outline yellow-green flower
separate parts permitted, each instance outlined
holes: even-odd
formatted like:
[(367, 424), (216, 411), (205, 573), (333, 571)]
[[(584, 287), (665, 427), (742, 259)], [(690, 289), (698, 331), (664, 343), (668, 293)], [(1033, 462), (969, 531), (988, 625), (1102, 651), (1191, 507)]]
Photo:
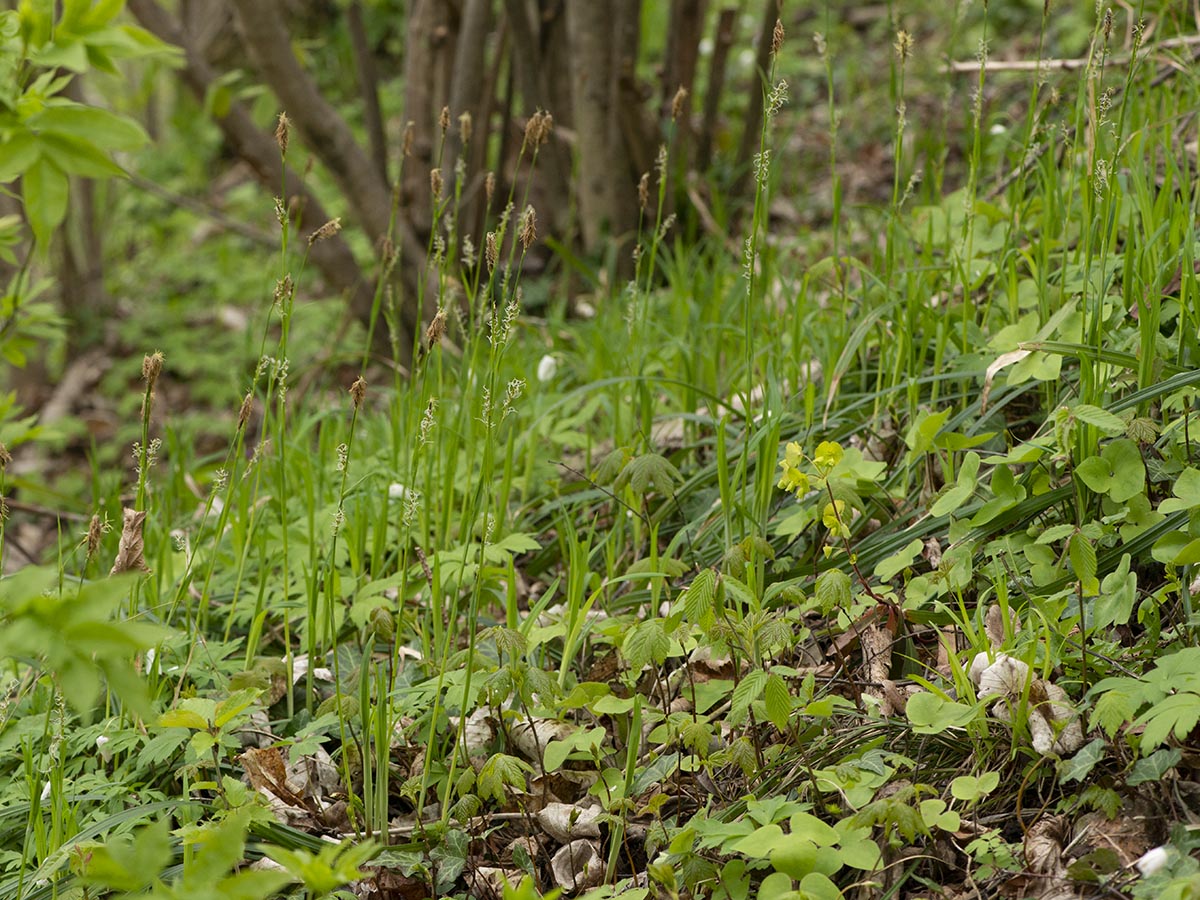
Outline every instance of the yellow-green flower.
[(784, 459), (778, 464), (783, 471), (777, 487), (801, 497), (809, 492), (809, 480), (808, 475), (798, 469), (804, 457), (800, 446), (797, 442), (789, 442), (786, 446)]
[(843, 449), (837, 442), (824, 441), (819, 444), (813, 458), (813, 464), (822, 475), (826, 475), (843, 459)]
[(822, 518), (823, 524), (832, 534), (845, 539), (850, 538), (850, 531), (844, 520), (846, 505), (844, 501), (839, 499), (825, 505)]

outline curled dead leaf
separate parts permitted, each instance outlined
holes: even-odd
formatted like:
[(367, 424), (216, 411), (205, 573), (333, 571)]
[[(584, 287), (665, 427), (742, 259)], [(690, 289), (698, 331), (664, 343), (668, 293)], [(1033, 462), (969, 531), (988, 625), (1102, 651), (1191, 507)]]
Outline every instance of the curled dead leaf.
[(566, 844), (556, 852), (551, 861), (551, 868), (557, 884), (567, 893), (573, 893), (589, 889), (599, 884), (603, 876), (604, 868), (597, 847), (587, 840), (575, 840)]
[(143, 527), (147, 512), (124, 508), (122, 529), (117, 554), (109, 575), (131, 571), (146, 572), (150, 571), (144, 560), (144, 548)]

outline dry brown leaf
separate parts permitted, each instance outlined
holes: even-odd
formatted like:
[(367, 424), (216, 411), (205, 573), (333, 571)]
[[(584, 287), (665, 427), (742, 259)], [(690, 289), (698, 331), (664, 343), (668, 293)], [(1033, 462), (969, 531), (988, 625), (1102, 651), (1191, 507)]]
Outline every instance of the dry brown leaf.
[(129, 571), (146, 572), (150, 571), (145, 562), (144, 553), (143, 527), (147, 512), (124, 507), (122, 531), (115, 561), (110, 571), (110, 575)]
[(551, 862), (551, 868), (557, 884), (567, 893), (575, 893), (596, 886), (603, 877), (604, 867), (597, 849), (591, 842), (584, 840), (576, 840), (566, 844), (555, 853)]
[(601, 837), (598, 820), (601, 811), (597, 808), (586, 808), (576, 805), (560, 803), (550, 803), (536, 813), (538, 821), (545, 830), (558, 841), (566, 843), (576, 839)]
[(1025, 837), (1024, 850), (1026, 867), (1033, 873), (1058, 877), (1065, 876), (1066, 868), (1062, 857), (1069, 830), (1069, 825), (1066, 816), (1051, 816), (1039, 820), (1031, 826)]

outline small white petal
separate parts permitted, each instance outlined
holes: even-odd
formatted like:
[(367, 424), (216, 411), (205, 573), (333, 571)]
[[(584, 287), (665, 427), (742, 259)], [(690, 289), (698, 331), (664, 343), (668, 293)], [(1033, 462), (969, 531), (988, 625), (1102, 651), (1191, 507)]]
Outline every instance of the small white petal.
[(1167, 848), (1162, 845), (1145, 852), (1134, 864), (1142, 876), (1149, 876), (1157, 872), (1166, 866), (1169, 856)]
[(557, 360), (552, 356), (548, 354), (542, 357), (537, 366), (537, 378), (539, 382), (544, 383), (548, 382), (554, 378), (557, 372), (558, 364)]
[(50, 782), (46, 782), (41, 792), (40, 799), (44, 802), (50, 798), (52, 790), (52, 786)]

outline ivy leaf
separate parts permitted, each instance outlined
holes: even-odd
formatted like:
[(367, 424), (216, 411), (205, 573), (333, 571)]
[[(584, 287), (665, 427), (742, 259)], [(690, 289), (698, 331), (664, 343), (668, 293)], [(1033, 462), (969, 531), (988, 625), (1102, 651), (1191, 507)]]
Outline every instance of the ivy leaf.
[(672, 493), (674, 484), (683, 481), (683, 476), (671, 462), (659, 454), (649, 453), (634, 458), (623, 468), (613, 483), (614, 490), (618, 492), (629, 486), (638, 497), (643, 497), (653, 489), (661, 493)]
[(1068, 759), (1064, 759), (1059, 762), (1059, 781), (1063, 784), (1073, 781), (1083, 782), (1091, 773), (1097, 763), (1105, 757), (1107, 744), (1103, 738), (1097, 738), (1090, 742)]
[(1130, 787), (1146, 782), (1159, 781), (1181, 761), (1182, 753), (1179, 747), (1159, 750), (1136, 762), (1132, 768), (1126, 782)]

